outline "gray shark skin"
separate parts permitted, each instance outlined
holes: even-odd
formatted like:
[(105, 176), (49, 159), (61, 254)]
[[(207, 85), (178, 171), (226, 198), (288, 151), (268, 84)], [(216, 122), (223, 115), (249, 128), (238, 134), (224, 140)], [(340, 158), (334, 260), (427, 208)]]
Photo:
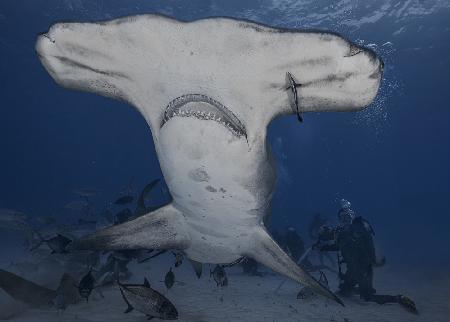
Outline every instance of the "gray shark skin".
[(184, 22), (158, 15), (142, 15), (95, 23), (58, 23), (37, 38), (36, 51), (44, 67), (58, 84), (66, 88), (91, 92), (128, 102), (141, 113), (149, 125), (164, 177), (173, 199), (172, 203), (136, 219), (98, 232), (74, 243), (71, 247), (83, 249), (174, 249), (183, 251), (190, 260), (206, 263), (231, 263), (244, 256), (253, 258), (277, 272), (309, 286), (318, 293), (339, 301), (333, 294), (295, 264), (268, 234), (264, 226), (264, 219), (270, 215), (270, 204), (276, 180), (276, 174), (272, 156), (266, 141), (267, 126), (276, 116), (298, 113), (326, 111), (359, 111), (372, 102), (379, 88), (384, 63), (370, 50), (360, 47), (334, 33), (273, 28), (252, 22), (220, 17)]
[(56, 291), (49, 289), (27, 280), (19, 276), (4, 270), (0, 270), (0, 287), (8, 294), (13, 298), (19, 301), (27, 304), (33, 307), (41, 308), (44, 307), (50, 307), (53, 305), (53, 301), (57, 295)]
[(35, 308), (49, 308), (55, 305), (55, 301), (59, 293), (64, 296), (65, 304), (74, 304), (79, 301), (79, 297), (74, 290), (76, 290), (75, 285), (75, 281), (69, 274), (64, 274), (61, 278), (59, 286), (57, 290), (49, 289), (21, 277), (13, 273), (0, 269), (0, 288), (2, 289), (14, 299)]

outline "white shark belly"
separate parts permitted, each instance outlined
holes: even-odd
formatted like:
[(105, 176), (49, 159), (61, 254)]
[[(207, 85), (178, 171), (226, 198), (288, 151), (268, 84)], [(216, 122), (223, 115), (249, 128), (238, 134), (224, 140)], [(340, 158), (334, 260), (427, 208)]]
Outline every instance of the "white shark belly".
[(71, 249), (108, 250), (139, 249), (176, 249), (185, 251), (190, 258), (203, 262), (223, 263), (232, 261), (238, 256), (247, 256), (296, 281), (313, 287), (314, 291), (340, 302), (333, 294), (300, 268), (269, 235), (261, 220), (267, 214), (276, 176), (265, 143), (267, 125), (276, 117), (287, 114), (320, 111), (352, 111), (362, 109), (372, 102), (378, 90), (383, 70), (383, 63), (372, 50), (361, 47), (334, 33), (279, 29), (246, 21), (224, 18), (209, 18), (191, 22), (184, 22), (156, 15), (141, 15), (97, 23), (60, 23), (53, 25), (47, 33), (38, 36), (36, 50), (44, 66), (57, 83), (67, 88), (92, 92), (128, 102), (144, 116), (151, 129), (163, 173), (174, 198), (174, 202), (123, 224), (106, 228), (72, 243)]
[(267, 206), (270, 201), (270, 195), (263, 196), (255, 191), (269, 191), (275, 178), (272, 168), (261, 172), (272, 172), (271, 180), (266, 180), (264, 184), (270, 186), (265, 189), (255, 179), (260, 177), (254, 175), (262, 168), (271, 168), (271, 165), (259, 156), (255, 159), (254, 152), (249, 147), (245, 137), (238, 137), (220, 122), (180, 116), (171, 119), (160, 129), (158, 152), (163, 173), (174, 200), (173, 204), (184, 214), (187, 225), (191, 231), (191, 246), (185, 251), (189, 258), (205, 262), (231, 262), (242, 256), (241, 246), (249, 236), (249, 230), (257, 224), (266, 214)]

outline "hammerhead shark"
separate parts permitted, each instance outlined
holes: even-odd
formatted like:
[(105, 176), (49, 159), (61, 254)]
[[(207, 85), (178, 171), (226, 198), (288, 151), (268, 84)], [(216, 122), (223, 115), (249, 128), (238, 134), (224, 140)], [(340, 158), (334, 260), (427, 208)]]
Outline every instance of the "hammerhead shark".
[(231, 263), (243, 257), (249, 257), (296, 281), (310, 286), (315, 292), (340, 302), (338, 298), (303, 270), (283, 251), (266, 230), (263, 219), (270, 215), (270, 206), (276, 180), (276, 173), (270, 147), (266, 140), (267, 125), (279, 115), (296, 114), (300, 121), (305, 112), (342, 111), (356, 111), (368, 106), (377, 95), (384, 65), (372, 50), (357, 45), (334, 33), (329, 32), (274, 28), (249, 21), (218, 17), (186, 22), (159, 15), (150, 14), (92, 23), (57, 23), (37, 38), (36, 51), (44, 67), (56, 82), (66, 88), (91, 92), (127, 102), (138, 110), (148, 123), (164, 177), (173, 199), (170, 204), (125, 223), (107, 228), (74, 242), (72, 246), (79, 249), (113, 250), (134, 249), (172, 249), (183, 251), (190, 260), (205, 263)]

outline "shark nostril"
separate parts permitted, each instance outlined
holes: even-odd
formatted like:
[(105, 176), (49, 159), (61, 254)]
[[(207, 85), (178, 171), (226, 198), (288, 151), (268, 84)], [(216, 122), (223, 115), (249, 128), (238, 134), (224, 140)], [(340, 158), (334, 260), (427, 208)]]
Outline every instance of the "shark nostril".
[(52, 42), (53, 43), (55, 43), (55, 40), (51, 39), (49, 35), (47, 34), (42, 34), (42, 36), (46, 38)]

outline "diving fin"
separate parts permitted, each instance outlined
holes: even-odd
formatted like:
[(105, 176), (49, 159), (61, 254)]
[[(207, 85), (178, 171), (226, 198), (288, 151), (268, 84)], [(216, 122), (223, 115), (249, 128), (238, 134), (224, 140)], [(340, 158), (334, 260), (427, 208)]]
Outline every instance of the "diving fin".
[(264, 227), (260, 226), (255, 229), (252, 235), (245, 254), (244, 255), (252, 258), (273, 270), (294, 280), (300, 283), (311, 287), (313, 291), (319, 294), (331, 299), (344, 306), (343, 302), (333, 293), (322, 285), (293, 261), (272, 238), (267, 232)]
[(188, 247), (190, 239), (186, 229), (184, 218), (182, 213), (170, 204), (130, 221), (114, 226), (103, 229), (87, 237), (74, 241), (69, 249), (78, 250), (113, 250), (136, 249), (184, 249)]

